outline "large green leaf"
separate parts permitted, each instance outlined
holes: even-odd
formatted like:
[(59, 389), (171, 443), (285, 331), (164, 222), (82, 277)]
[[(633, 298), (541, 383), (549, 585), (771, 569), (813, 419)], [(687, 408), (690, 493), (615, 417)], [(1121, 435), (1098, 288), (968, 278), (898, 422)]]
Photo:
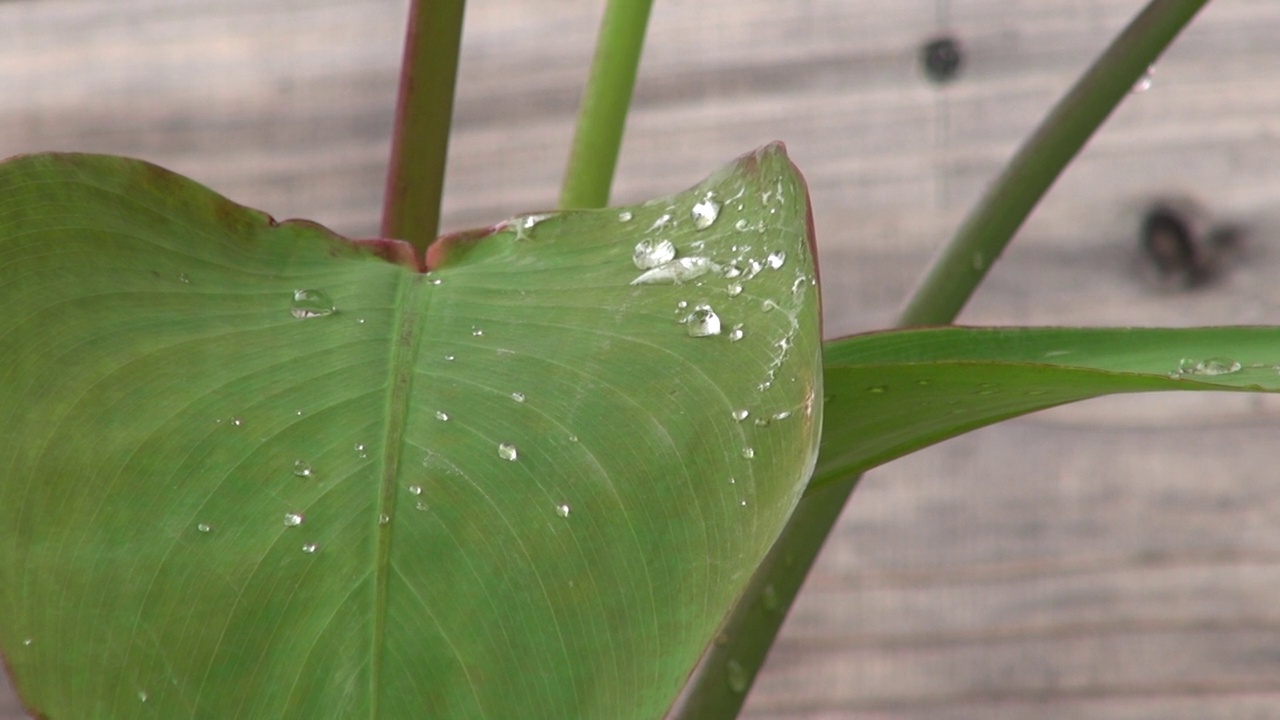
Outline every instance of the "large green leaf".
[[(45, 718), (192, 718), (655, 717), (664, 711), (793, 507), (816, 459), (822, 400), (819, 325), (805, 191), (779, 145), (740, 160), (687, 193), (628, 209), (529, 217), (436, 242), (424, 274), (396, 243), (352, 243), (308, 223), (278, 223), (152, 165), (118, 158), (66, 155), (25, 156), (0, 166), (0, 601), (0, 644), (26, 706)], [(647, 275), (632, 262), (638, 242), (672, 241), (680, 259)]]
[(938, 441), (997, 421), (1054, 406), (1108, 394), (1181, 390), (1280, 391), (1280, 327), (1233, 327), (1178, 329), (970, 328), (953, 327), (865, 334), (829, 343), (825, 349), (826, 429), (813, 486), (869, 468)]

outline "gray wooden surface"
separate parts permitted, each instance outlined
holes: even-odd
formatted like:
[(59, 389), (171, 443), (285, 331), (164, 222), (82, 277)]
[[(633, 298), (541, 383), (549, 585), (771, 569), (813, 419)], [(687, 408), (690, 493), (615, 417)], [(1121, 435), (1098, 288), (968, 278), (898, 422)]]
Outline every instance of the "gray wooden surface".
[[(1164, 397), (1089, 402), (983, 430), (887, 466), (866, 477), (803, 594), (746, 706), (753, 720), (792, 718), (1263, 718), (1280, 716), (1280, 406), (1269, 397)], [(1057, 95), (1142, 3), (1138, 0), (805, 0), (658, 0), (614, 196), (620, 203), (677, 191), (756, 144), (783, 138), (811, 184), (821, 251), (828, 333), (832, 336), (884, 326), (934, 249)], [(281, 217), (309, 217), (356, 236), (376, 231), (405, 0), (10, 0), (0, 3), (0, 156), (46, 149), (74, 149), (144, 156)], [(961, 320), (994, 324), (1190, 325), (1280, 321), (1280, 209), (1280, 6), (1272, 0), (1233, 0), (1212, 4), (1156, 68), (1152, 89), (1129, 98), (1037, 212)], [(453, 230), (553, 205), (600, 6), (583, 0), (473, 0), (468, 17), (444, 222)], [(1193, 196), (1213, 214), (1247, 226), (1245, 255), (1215, 283), (1192, 293), (1158, 288), (1141, 272), (1135, 251), (1137, 221), (1147, 201), (1168, 194)], [(963, 41), (967, 62), (957, 81), (942, 88), (926, 82), (918, 67), (918, 46), (946, 25)], [(21, 717), (15, 699), (3, 693), (0, 718)]]

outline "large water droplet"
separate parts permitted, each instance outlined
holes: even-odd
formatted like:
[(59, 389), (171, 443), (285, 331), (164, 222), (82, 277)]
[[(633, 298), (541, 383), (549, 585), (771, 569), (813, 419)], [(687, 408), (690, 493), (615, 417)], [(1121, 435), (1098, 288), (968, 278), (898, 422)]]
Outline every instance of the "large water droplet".
[(1224, 357), (1212, 357), (1197, 362), (1186, 358), (1182, 359), (1179, 364), (1178, 373), (1185, 374), (1207, 376), (1218, 376), (1238, 372), (1243, 367), (1240, 363), (1230, 358)]
[(300, 459), (295, 461), (293, 471), (294, 476), (307, 478), (312, 477), (314, 473), (313, 467), (306, 461)]
[(556, 506), (556, 514), (562, 518), (568, 518), (571, 512), (571, 507), (568, 503), (563, 503)]
[(284, 515), (283, 524), (287, 527), (295, 527), (301, 525), (304, 520), (304, 516), (299, 513), (288, 513)]
[(720, 210), (720, 204), (708, 196), (691, 207), (691, 215), (696, 229), (701, 230), (708, 228), (715, 222), (718, 217)]
[(726, 664), (726, 680), (731, 690), (735, 693), (739, 694), (743, 693), (747, 690), (749, 683), (749, 679), (746, 671), (738, 661), (734, 660), (729, 660)]
[(645, 270), (658, 267), (674, 260), (676, 256), (676, 247), (668, 240), (658, 240), (644, 239), (635, 245), (632, 258), (635, 266), (640, 269)]
[(680, 284), (700, 277), (710, 272), (719, 270), (720, 266), (705, 257), (699, 256), (690, 256), (676, 259), (648, 270), (631, 281), (630, 285), (659, 284)]
[(765, 262), (769, 268), (776, 270), (781, 268), (785, 264), (786, 258), (786, 253), (782, 251), (776, 251), (769, 254), (766, 258)]
[(327, 316), (335, 312), (336, 308), (332, 300), (324, 291), (312, 289), (296, 289), (293, 294), (290, 311), (294, 318), (303, 319)]
[(501, 459), (509, 461), (516, 461), (518, 458), (518, 449), (512, 444), (503, 442), (499, 444), (497, 450), (498, 455)]
[(699, 304), (684, 321), (689, 337), (705, 337), (719, 335), (721, 331), (721, 322), (719, 317), (709, 305)]

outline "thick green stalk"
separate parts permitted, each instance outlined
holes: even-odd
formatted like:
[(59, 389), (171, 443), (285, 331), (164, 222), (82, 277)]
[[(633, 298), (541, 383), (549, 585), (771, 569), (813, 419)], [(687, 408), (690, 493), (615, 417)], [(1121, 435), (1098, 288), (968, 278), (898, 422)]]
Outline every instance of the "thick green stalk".
[(410, 10), (383, 211), (381, 237), (409, 241), (421, 257), (438, 232), (439, 220), (465, 4), (464, 0), (413, 0)]
[(608, 0), (589, 76), (580, 107), (577, 127), (560, 197), (560, 208), (598, 208), (608, 204), (612, 182), (642, 51), (652, 0)]
[[(992, 263), (1051, 184), (1157, 57), (1208, 0), (1152, 0), (1063, 98), (1021, 148), (931, 267), (899, 318), (899, 327), (949, 323), (956, 317)], [(859, 479), (857, 475), (831, 479), (806, 494), (729, 617), (718, 640), (709, 650), (678, 708), (669, 716), (674, 719), (720, 720), (735, 717), (804, 579)]]

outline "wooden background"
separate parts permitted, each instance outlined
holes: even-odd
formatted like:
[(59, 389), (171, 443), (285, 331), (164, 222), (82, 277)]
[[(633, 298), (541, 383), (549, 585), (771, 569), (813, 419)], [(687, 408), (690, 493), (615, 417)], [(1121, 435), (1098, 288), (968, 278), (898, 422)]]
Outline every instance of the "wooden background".
[[(1219, 395), (1094, 401), (970, 434), (877, 470), (864, 480), (805, 590), (746, 706), (752, 720), (984, 718), (1259, 718), (1280, 716), (1280, 405), (1271, 399)], [(776, 138), (785, 140), (813, 190), (830, 336), (885, 326), (930, 256), (1041, 114), (1143, 2), (1133, 0), (657, 0), (614, 197), (624, 203), (683, 189), (739, 153)], [(0, 156), (51, 148), (141, 155), (279, 217), (309, 217), (356, 236), (375, 233), (406, 0), (0, 0)], [(1280, 7), (1272, 0), (1233, 0), (1212, 4), (1155, 69), (1153, 88), (1130, 97), (1042, 205), (963, 317), (972, 324), (1189, 325), (1280, 322), (1280, 209)], [(553, 206), (601, 3), (582, 0), (473, 0), (468, 14), (444, 223), (453, 230)], [(1150, 200), (1171, 194), (1195, 198), (1214, 216), (1246, 227), (1244, 254), (1208, 287), (1188, 292), (1155, 285), (1136, 252), (1138, 219)], [(919, 46), (946, 27), (963, 42), (966, 63), (957, 81), (939, 88), (919, 71)], [(0, 719), (22, 717), (13, 695), (0, 690)]]

